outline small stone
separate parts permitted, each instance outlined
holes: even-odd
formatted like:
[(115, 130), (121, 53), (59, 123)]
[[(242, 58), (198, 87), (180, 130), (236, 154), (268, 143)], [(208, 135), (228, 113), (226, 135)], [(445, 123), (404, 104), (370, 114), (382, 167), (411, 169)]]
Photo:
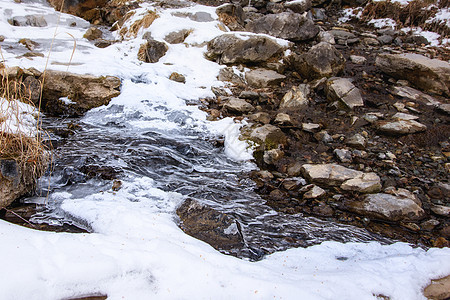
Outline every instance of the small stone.
[(450, 297), (450, 275), (448, 276), (437, 280), (433, 280), (430, 285), (427, 286), (424, 290), (424, 296), (428, 299), (438, 300), (442, 300), (449, 299)]
[(274, 164), (284, 156), (284, 152), (278, 149), (270, 149), (272, 150), (265, 151), (263, 157), (264, 162), (267, 164)]
[(230, 97), (228, 101), (226, 101), (224, 105), (224, 109), (228, 111), (229, 113), (242, 114), (248, 113), (254, 110), (254, 108), (251, 104), (244, 100), (239, 98), (231, 97)]
[(424, 230), (428, 231), (432, 231), (435, 227), (439, 225), (440, 223), (439, 221), (434, 219), (430, 219), (430, 220), (425, 221), (420, 224), (420, 227)]
[(284, 95), (280, 104), (280, 109), (287, 108), (291, 108), (296, 109), (305, 108), (309, 103), (308, 97), (310, 93), (310, 89), (308, 84), (302, 84), (297, 87), (294, 87)]
[(271, 149), (275, 149), (279, 147), (279, 145), (283, 145), (287, 142), (285, 134), (281, 130), (281, 129), (275, 126), (270, 124), (265, 125), (254, 129), (250, 135), (250, 139), (255, 142), (264, 145), (264, 148), (269, 150)]
[(445, 217), (450, 217), (450, 208), (449, 206), (437, 205), (433, 205), (432, 207), (431, 205), (431, 210), (434, 214)]
[(351, 62), (355, 64), (363, 64), (368, 60), (365, 57), (361, 56), (354, 55), (350, 55), (350, 57), (349, 57)]
[(326, 194), (326, 191), (320, 187), (315, 185), (309, 185), (311, 186), (307, 189), (309, 190), (303, 194), (303, 198), (308, 199), (314, 199), (319, 198)]
[(266, 170), (262, 170), (258, 172), (259, 176), (263, 179), (266, 180), (270, 180), (274, 178), (273, 174), (270, 172)]
[(343, 102), (348, 108), (352, 109), (359, 106), (365, 106), (359, 89), (354, 86), (349, 79), (345, 78), (340, 78), (332, 77), (327, 82), (327, 98), (331, 100), (339, 100)]
[(354, 148), (361, 149), (365, 149), (365, 148), (367, 145), (367, 139), (363, 136), (360, 134), (356, 134), (351, 137), (350, 137), (346, 143), (348, 145)]
[(119, 191), (122, 187), (122, 181), (118, 180), (114, 180), (113, 182), (112, 189), (114, 191)]
[(377, 122), (377, 127), (379, 131), (389, 134), (399, 134), (397, 135), (407, 134), (425, 131), (428, 130), (426, 126), (414, 120), (399, 120), (397, 121), (381, 121)]
[(183, 43), (192, 31), (192, 30), (187, 29), (183, 29), (178, 31), (169, 33), (169, 34), (164, 37), (164, 40), (170, 44), (178, 44)]
[(249, 116), (249, 119), (255, 122), (261, 123), (264, 124), (269, 124), (271, 120), (270, 116), (268, 113), (264, 112), (260, 112), (253, 114)]
[(185, 83), (186, 81), (186, 80), (185, 76), (176, 72), (174, 72), (170, 75), (169, 79), (173, 81), (181, 83)]
[(5, 40), (5, 36), (1, 35), (0, 36), (0, 42), (3, 42)]
[(325, 143), (329, 143), (333, 142), (333, 137), (330, 135), (329, 135), (327, 131), (323, 130), (314, 134), (314, 137), (317, 141), (321, 141)]
[(20, 38), (19, 43), (25, 46), (28, 50), (32, 51), (39, 45), (38, 43), (33, 41), (29, 39), (21, 39)]
[(352, 162), (352, 153), (350, 150), (344, 149), (335, 149), (333, 152), (340, 161), (344, 163), (348, 163)]
[(168, 47), (164, 42), (160, 42), (152, 39), (149, 39), (148, 41), (140, 46), (138, 54), (138, 59), (144, 62), (149, 63), (154, 63), (158, 62), (160, 58), (164, 56), (168, 49)]
[(296, 162), (288, 167), (287, 172), (289, 176), (299, 176), (301, 173), (302, 164), (300, 162)]
[(235, 84), (244, 84), (244, 82), (243, 78), (234, 72), (233, 68), (231, 67), (228, 67), (224, 68), (219, 71), (218, 80), (223, 81), (227, 81), (231, 82)]
[(266, 87), (279, 85), (279, 84), (287, 77), (276, 72), (271, 70), (261, 69), (256, 69), (245, 73), (245, 80), (246, 78), (248, 84), (251, 86), (258, 88), (264, 88)]
[(332, 208), (328, 205), (324, 203), (319, 203), (318, 205), (313, 207), (313, 213), (317, 215), (325, 217), (329, 217), (333, 216), (334, 212)]
[(392, 119), (401, 120), (416, 120), (420, 117), (404, 113), (399, 112), (399, 113), (394, 114), (392, 117)]
[(283, 187), (287, 190), (293, 190), (297, 189), (301, 186), (302, 186), (306, 184), (306, 182), (303, 178), (297, 177), (296, 178), (292, 178), (284, 180), (283, 183)]
[(95, 27), (90, 27), (83, 36), (85, 38), (89, 40), (90, 41), (95, 40), (101, 38), (103, 34), (101, 30)]
[(302, 130), (307, 132), (314, 133), (318, 132), (321, 128), (321, 126), (320, 124), (310, 123), (302, 123)]
[(283, 126), (292, 126), (293, 123), (292, 122), (291, 118), (288, 114), (282, 113), (278, 113), (276, 117), (275, 118), (274, 123)]

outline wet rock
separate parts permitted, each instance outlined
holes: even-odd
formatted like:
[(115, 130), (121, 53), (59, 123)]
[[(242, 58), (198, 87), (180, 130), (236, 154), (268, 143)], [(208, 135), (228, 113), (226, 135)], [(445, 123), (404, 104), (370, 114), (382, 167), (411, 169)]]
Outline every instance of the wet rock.
[(181, 83), (185, 83), (186, 81), (186, 80), (185, 76), (176, 72), (174, 72), (170, 75), (169, 79), (173, 81)]
[(268, 113), (264, 112), (260, 112), (253, 114), (249, 116), (249, 119), (255, 122), (261, 123), (264, 124), (269, 124), (271, 120), (270, 116)]
[(42, 76), (45, 76), (43, 90), (42, 107), (44, 111), (52, 115), (66, 114), (76, 116), (80, 115), (93, 108), (108, 104), (111, 99), (119, 95), (121, 82), (119, 78), (111, 76), (107, 76), (97, 77), (89, 75), (82, 75), (64, 72), (48, 70), (41, 76), (40, 80), (43, 81)]
[(219, 20), (225, 24), (230, 30), (235, 31), (244, 31), (244, 22), (246, 17), (243, 9), (241, 5), (237, 4), (230, 3), (226, 3), (216, 8), (216, 13), (219, 17)]
[(272, 39), (267, 37), (247, 35), (242, 35), (243, 39), (233, 34), (225, 34), (215, 38), (208, 43), (207, 53), (205, 55), (208, 59), (217, 61), (223, 64), (229, 64), (248, 63), (252, 64), (265, 62), (271, 58), (280, 55), (285, 48)]
[(366, 173), (356, 177), (348, 180), (344, 182), (340, 187), (344, 190), (351, 191), (355, 191), (361, 193), (375, 193), (380, 191), (382, 186), (381, 187), (381, 182), (380, 178), (377, 174), (373, 173)]
[(357, 213), (378, 219), (390, 221), (412, 221), (421, 219), (425, 213), (421, 207), (417, 203), (417, 199), (413, 199), (408, 197), (391, 195), (391, 194), (380, 193), (376, 194), (367, 195), (362, 201), (352, 201), (349, 205), (349, 209)]
[(431, 59), (419, 54), (407, 53), (405, 54), (381, 54), (376, 57), (376, 66), (385, 73), (397, 79), (405, 79), (407, 80), (420, 89), (441, 95), (450, 95), (450, 63), (436, 59)]
[(425, 288), (423, 293), (426, 298), (432, 300), (442, 300), (449, 299), (450, 297), (450, 275), (443, 278), (437, 280), (433, 280), (430, 285), (429, 285)]
[(363, 64), (368, 60), (365, 57), (361, 56), (354, 55), (350, 55), (350, 57), (349, 57), (351, 62), (355, 64)]
[(349, 79), (345, 78), (340, 78), (334, 77), (327, 80), (327, 97), (331, 100), (339, 100), (344, 103), (346, 107), (352, 109), (359, 106), (365, 106), (359, 89), (355, 87)]
[(311, 0), (303, 0), (301, 1), (295, 0), (293, 1), (289, 1), (284, 3), (284, 7), (288, 9), (289, 9), (295, 13), (301, 14), (311, 9), (312, 5)]
[(364, 174), (363, 172), (351, 169), (335, 164), (304, 164), (302, 167), (302, 174), (310, 181), (314, 183), (321, 184), (328, 186), (338, 186), (347, 180), (357, 178), (361, 178)]
[(244, 100), (239, 98), (232, 97), (226, 101), (224, 105), (224, 109), (230, 113), (239, 114), (245, 114), (250, 112), (254, 110), (254, 108), (251, 104)]
[(450, 217), (450, 208), (449, 206), (437, 205), (432, 205), (431, 208), (431, 210), (434, 214), (445, 217)]
[(264, 162), (267, 164), (274, 164), (278, 161), (284, 156), (284, 152), (279, 149), (272, 149), (264, 152), (263, 157)]
[(284, 12), (282, 13), (265, 15), (255, 20), (251, 21), (246, 25), (246, 29), (251, 32), (267, 34), (273, 36), (293, 41), (302, 41), (314, 38), (319, 32), (319, 27), (315, 25), (313, 21), (300, 14), (289, 12)]
[(168, 46), (163, 42), (158, 41), (151, 39), (148, 40), (148, 41), (140, 46), (138, 54), (138, 59), (144, 62), (149, 63), (154, 63), (158, 62), (160, 58), (164, 56), (168, 49)]
[(365, 149), (367, 145), (367, 139), (363, 136), (360, 134), (355, 134), (347, 140), (346, 144), (354, 148), (361, 149)]
[(42, 27), (46, 27), (47, 23), (44, 17), (45, 16), (33, 15), (25, 15), (27, 16), (23, 16), (13, 17), (14, 18), (8, 20), (9, 23), (14, 26), (23, 26)]
[(265, 69), (254, 69), (256, 70), (252, 70), (245, 73), (245, 78), (248, 84), (251, 86), (258, 88), (263, 88), (280, 84), (285, 78), (286, 80), (286, 76), (280, 74), (274, 71)]
[(257, 128), (252, 131), (250, 135), (250, 139), (258, 144), (263, 145), (266, 150), (277, 149), (281, 145), (286, 144), (286, 138), (285, 134), (281, 130), (281, 129), (273, 125), (267, 124)]
[(164, 39), (167, 43), (172, 44), (178, 44), (183, 43), (192, 31), (192, 30), (187, 29), (183, 29), (175, 32), (172, 32), (165, 36)]
[(231, 250), (244, 247), (244, 241), (240, 231), (240, 226), (238, 222), (230, 216), (215, 210), (213, 208), (192, 199), (187, 199), (176, 211), (181, 221), (180, 226), (186, 233), (209, 244), (216, 249), (221, 250)]
[(90, 41), (95, 40), (101, 38), (103, 34), (101, 30), (95, 27), (90, 27), (83, 36), (85, 38), (89, 40)]
[(352, 162), (352, 153), (350, 150), (344, 149), (335, 149), (333, 152), (335, 155), (339, 160), (340, 161), (344, 163), (348, 163)]
[(334, 46), (328, 43), (322, 42), (308, 50), (308, 52), (302, 55), (293, 54), (288, 59), (289, 63), (301, 76), (310, 80), (317, 79), (324, 77), (328, 77), (335, 76), (344, 71), (345, 63), (345, 58)]
[(414, 120), (396, 120), (392, 121), (380, 121), (376, 123), (377, 129), (382, 132), (388, 134), (398, 135), (407, 134), (425, 131), (428, 130), (426, 126)]
[(309, 97), (310, 91), (309, 85), (305, 84), (302, 84), (297, 87), (295, 86), (284, 95), (280, 104), (280, 109), (289, 108), (296, 109), (300, 109), (305, 108), (308, 106), (309, 102), (308, 95)]

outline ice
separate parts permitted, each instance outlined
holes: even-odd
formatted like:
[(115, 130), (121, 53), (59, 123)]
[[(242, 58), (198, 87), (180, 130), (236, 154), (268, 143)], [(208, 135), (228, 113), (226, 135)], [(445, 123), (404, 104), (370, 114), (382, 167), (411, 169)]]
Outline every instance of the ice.
[[(450, 274), (450, 249), (431, 249), (427, 251), (401, 243), (382, 245), (378, 243), (346, 243), (326, 242), (316, 246), (275, 253), (258, 262), (252, 262), (221, 254), (208, 245), (185, 234), (177, 225), (176, 209), (186, 197), (174, 191), (164, 191), (149, 177), (126, 174), (120, 191), (112, 191), (107, 183), (73, 186), (68, 190), (51, 192), (48, 199), (53, 205), (58, 205), (63, 213), (73, 216), (74, 222), (87, 225), (94, 233), (87, 234), (55, 233), (37, 231), (0, 221), (0, 255), (3, 259), (0, 271), (0, 299), (60, 299), (104, 293), (111, 299), (375, 299), (376, 295), (382, 295), (395, 299), (423, 299), (421, 291), (432, 279)], [(49, 58), (48, 68), (65, 71), (73, 50), (74, 37), (77, 45), (69, 71), (97, 75), (115, 75), (122, 79), (121, 95), (113, 99), (110, 104), (90, 111), (83, 119), (83, 123), (95, 126), (107, 126), (110, 121), (119, 120), (127, 126), (118, 130), (139, 133), (155, 130), (176, 135), (181, 128), (194, 135), (201, 133), (211, 136), (225, 136), (225, 153), (233, 160), (244, 161), (251, 158), (251, 145), (239, 139), (239, 130), (246, 122), (227, 118), (214, 122), (206, 121), (206, 114), (196, 106), (188, 105), (187, 101), (212, 96), (211, 87), (223, 85), (216, 78), (221, 66), (202, 57), (207, 48), (203, 43), (221, 34), (214, 8), (193, 4), (186, 8), (164, 10), (144, 3), (142, 11), (154, 8), (160, 16), (149, 29), (140, 31), (137, 39), (129, 39), (103, 49), (98, 48), (82, 37), (89, 24), (81, 19), (63, 14), (55, 39), (55, 47)], [(12, 46), (20, 38), (39, 39), (40, 45), (37, 50), (46, 53), (54, 35), (57, 14), (43, 1), (17, 3), (7, 0), (0, 0), (0, 32)], [(155, 39), (163, 40), (165, 34), (185, 28), (194, 30), (182, 45), (169, 45), (169, 52), (156, 64), (146, 64), (138, 61), (136, 57), (144, 32), (149, 30)], [(18, 48), (11, 49), (1, 48), (8, 66), (34, 67), (42, 71), (48, 57), (28, 59), (17, 55)], [(44, 14), (49, 25), (45, 28), (13, 27), (6, 20), (13, 16), (23, 16), (31, 13)], [(198, 22), (179, 17), (177, 13), (190, 13), (208, 12), (214, 21)], [(186, 84), (174, 82), (168, 79), (172, 71), (186, 75)], [(253, 168), (251, 163), (243, 163), (242, 168)], [(74, 21), (78, 23), (76, 27), (67, 26)], [(30, 109), (18, 104), (25, 111)]]

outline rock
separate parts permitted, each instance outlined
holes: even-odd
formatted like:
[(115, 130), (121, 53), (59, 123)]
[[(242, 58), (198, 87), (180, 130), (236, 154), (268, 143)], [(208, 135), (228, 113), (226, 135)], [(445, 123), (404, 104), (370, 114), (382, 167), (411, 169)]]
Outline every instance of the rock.
[(318, 41), (321, 42), (325, 42), (334, 45), (336, 44), (334, 37), (329, 31), (321, 31), (318, 35)]
[(301, 14), (311, 9), (312, 5), (311, 0), (292, 0), (294, 1), (289, 1), (284, 3), (284, 7), (288, 9), (289, 9), (295, 13)]
[(355, 64), (363, 64), (368, 60), (365, 57), (361, 56), (354, 55), (350, 55), (350, 57), (349, 57), (351, 62)]
[(170, 75), (169, 79), (173, 81), (181, 83), (185, 83), (186, 81), (186, 80), (185, 76), (176, 72), (174, 72)]
[(246, 90), (244, 90), (239, 94), (239, 98), (254, 100), (258, 100), (259, 98), (259, 94), (257, 92)]
[(45, 16), (33, 15), (25, 15), (27, 16), (12, 17), (14, 18), (8, 20), (9, 23), (14, 26), (23, 26), (42, 27), (46, 27), (47, 23), (44, 17)]
[(267, 164), (274, 164), (284, 156), (284, 152), (279, 149), (272, 149), (264, 152), (263, 157), (264, 162)]
[(293, 54), (289, 57), (287, 59), (294, 70), (298, 72), (301, 76), (310, 80), (319, 79), (323, 77), (328, 77), (335, 76), (344, 71), (345, 63), (345, 58), (334, 46), (328, 43), (322, 42), (308, 50), (308, 52), (302, 55)]
[(253, 64), (265, 62), (272, 58), (280, 55), (285, 48), (272, 39), (267, 37), (247, 35), (241, 35), (242, 38), (232, 34), (225, 34), (215, 38), (208, 43), (208, 50), (205, 56), (211, 60), (217, 60), (223, 64), (229, 64), (248, 63)]
[(327, 131), (323, 130), (314, 134), (314, 138), (318, 141), (320, 142), (321, 141), (325, 143), (329, 143), (333, 142), (333, 138)]
[(380, 178), (377, 174), (373, 173), (366, 173), (354, 178), (346, 181), (340, 186), (344, 190), (351, 191), (355, 191), (361, 193), (375, 193), (380, 191), (382, 186), (381, 187), (381, 182)]
[(425, 131), (428, 130), (426, 126), (414, 120), (399, 120), (395, 121), (378, 121), (376, 124), (378, 130), (384, 133), (396, 135), (408, 134), (413, 133)]
[(275, 118), (274, 123), (281, 126), (292, 126), (293, 124), (291, 118), (288, 114), (282, 113), (278, 113)]
[(282, 13), (265, 15), (255, 20), (250, 21), (246, 26), (246, 29), (251, 32), (267, 34), (273, 36), (293, 41), (302, 41), (314, 38), (319, 32), (319, 27), (315, 25), (313, 21), (300, 14), (289, 12), (284, 12)]
[(330, 33), (334, 36), (334, 40), (335, 38), (337, 44), (343, 45), (347, 45), (356, 43), (360, 40), (352, 33), (344, 30), (331, 30)]
[(0, 36), (0, 42), (3, 42), (5, 40), (5, 36), (1, 35)]
[(178, 31), (169, 33), (169, 34), (164, 37), (164, 40), (170, 44), (178, 44), (183, 43), (192, 31), (192, 30), (187, 29), (183, 29)]
[(320, 124), (310, 123), (302, 123), (302, 130), (308, 132), (312, 133), (316, 133), (316, 132), (320, 131), (321, 127), (321, 125)]
[(245, 73), (245, 78), (248, 84), (251, 86), (258, 88), (263, 88), (280, 84), (280, 83), (287, 77), (276, 72), (271, 70), (261, 69), (254, 69), (256, 70), (252, 70)]
[(164, 42), (160, 42), (152, 39), (149, 39), (148, 41), (140, 46), (138, 54), (138, 59), (144, 62), (149, 63), (154, 63), (158, 62), (160, 58), (164, 56), (168, 49), (168, 47)]
[(40, 45), (38, 43), (33, 41), (29, 39), (21, 39), (20, 38), (19, 43), (25, 46), (28, 50), (33, 51), (35, 48), (36, 47)]
[(239, 249), (244, 246), (244, 241), (240, 230), (240, 226), (237, 220), (226, 214), (215, 210), (213, 208), (192, 199), (187, 199), (177, 210), (176, 212), (181, 221), (180, 226), (183, 231), (188, 234), (209, 244), (217, 250), (228, 250)]
[[(301, 170), (302, 164), (300, 162), (296, 162), (288, 166), (287, 172), (289, 176), (293, 177), (294, 176), (298, 176), (301, 174)], [(305, 182), (304, 182), (303, 185), (307, 183)]]
[(407, 80), (418, 88), (428, 92), (435, 93), (441, 95), (450, 95), (450, 63), (436, 59), (431, 59), (419, 54), (407, 53), (405, 54), (381, 54), (377, 56), (375, 65), (383, 72), (397, 79), (405, 79)]
[(359, 106), (365, 106), (359, 89), (355, 87), (349, 79), (345, 78), (340, 78), (334, 77), (327, 80), (327, 97), (331, 100), (339, 100), (343, 103), (349, 108), (352, 109)]
[[(227, 67), (225, 68), (224, 68), (219, 71), (218, 80), (223, 81), (227, 81), (231, 82), (235, 84), (245, 84), (244, 80), (239, 75), (235, 73), (232, 67)], [(259, 97), (258, 94), (255, 96)]]
[(83, 17), (86, 12), (96, 8), (105, 6), (108, 0), (79, 0), (75, 1), (53, 0), (49, 0), (50, 5), (54, 7), (57, 11), (61, 11), (65, 13), (73, 14), (74, 15)]
[(355, 212), (375, 218), (390, 221), (413, 221), (421, 219), (425, 213), (421, 207), (416, 203), (417, 199), (400, 196), (396, 196), (389, 194), (379, 193), (377, 194), (372, 194), (368, 195), (361, 201), (354, 201), (349, 205), (349, 209)]
[(320, 202), (319, 201), (318, 205), (313, 207), (313, 211), (312, 212), (316, 215), (326, 217), (332, 217), (334, 213), (333, 209), (328, 205), (326, 203)]
[(281, 129), (273, 125), (267, 124), (257, 128), (252, 131), (250, 135), (250, 140), (251, 140), (263, 146), (266, 150), (277, 149), (281, 145), (286, 144), (286, 138), (285, 134), (281, 130)]
[(230, 30), (235, 31), (244, 31), (244, 22), (246, 17), (243, 9), (241, 5), (237, 4), (230, 3), (226, 3), (216, 8), (216, 13), (218, 16), (220, 21), (224, 23)]
[(434, 214), (445, 217), (450, 217), (450, 208), (449, 206), (437, 205), (432, 205), (431, 208), (431, 210)]
[(350, 150), (344, 149), (335, 149), (333, 152), (340, 161), (344, 163), (348, 163), (352, 162), (352, 153)]
[(83, 36), (85, 38), (91, 41), (94, 40), (101, 38), (103, 34), (101, 30), (95, 27), (90, 27)]
[(399, 120), (416, 120), (420, 117), (404, 113), (399, 112), (399, 113), (394, 114), (392, 117), (392, 119)]
[(439, 221), (434, 219), (431, 219), (421, 223), (420, 226), (422, 230), (431, 231), (439, 225), (440, 223)]
[(302, 186), (306, 184), (306, 182), (303, 178), (295, 177), (293, 178), (291, 178), (283, 180), (283, 186), (286, 190), (291, 191), (299, 189)]
[(303, 198), (306, 199), (314, 199), (319, 198), (325, 195), (326, 193), (326, 191), (320, 187), (313, 184), (311, 184), (304, 187), (299, 191), (302, 192), (306, 192), (303, 194)]
[(301, 84), (297, 87), (294, 86), (294, 87), (285, 94), (280, 104), (280, 109), (289, 108), (294, 109), (298, 109), (305, 108), (308, 106), (309, 102), (308, 95), (309, 97), (310, 91), (309, 85), (305, 84)]
[(30, 99), (37, 106), (40, 98), (41, 90), (41, 82), (38, 80), (33, 76), (27, 76), (23, 81), (24, 95)]
[(424, 36), (418, 35), (410, 35), (412, 36), (407, 36), (404, 40), (405, 43), (415, 44), (419, 46), (424, 45), (429, 45), (430, 43)]
[(384, 35), (377, 37), (378, 42), (383, 45), (391, 44), (393, 42), (394, 38), (390, 35)]
[(437, 280), (433, 280), (430, 285), (429, 285), (425, 288), (423, 293), (426, 298), (432, 300), (445, 300), (450, 298), (450, 275), (443, 278)]
[(422, 102), (428, 105), (434, 105), (436, 106), (441, 104), (441, 103), (431, 96), (421, 92), (413, 88), (406, 86), (395, 86), (389, 91), (393, 94), (397, 96), (407, 98), (413, 100), (417, 100)]
[(347, 140), (346, 144), (354, 148), (361, 149), (365, 149), (367, 145), (367, 139), (363, 136), (360, 134), (355, 134)]
[(253, 114), (249, 116), (249, 119), (255, 122), (261, 123), (264, 124), (269, 124), (271, 120), (270, 116), (268, 113), (264, 112), (260, 112)]
[(347, 180), (357, 178), (361, 178), (364, 174), (363, 172), (351, 169), (335, 164), (304, 164), (302, 167), (302, 174), (310, 181), (314, 183), (327, 185), (328, 186), (338, 186)]
[(230, 113), (239, 114), (239, 115), (248, 113), (254, 110), (254, 108), (251, 104), (244, 100), (239, 98), (232, 97), (224, 103), (224, 109)]
[[(110, 76), (97, 77), (89, 75), (81, 75), (65, 72), (48, 70), (41, 76), (40, 80), (43, 80), (42, 76), (45, 76), (43, 88), (42, 106), (43, 110), (51, 115), (67, 114), (73, 116), (78, 116), (93, 108), (108, 104), (111, 99), (119, 95), (121, 82), (119, 78)], [(66, 103), (60, 100), (62, 98), (67, 99)]]

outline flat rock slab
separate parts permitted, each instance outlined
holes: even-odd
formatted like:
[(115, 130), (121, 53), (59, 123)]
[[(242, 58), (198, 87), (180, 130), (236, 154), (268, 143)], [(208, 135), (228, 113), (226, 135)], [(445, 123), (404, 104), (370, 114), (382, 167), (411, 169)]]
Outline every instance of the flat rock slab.
[(278, 85), (279, 84), (284, 80), (286, 79), (286, 76), (280, 74), (274, 71), (265, 69), (257, 69), (246, 72), (245, 77), (249, 85), (257, 88), (261, 88)]
[(377, 124), (377, 129), (382, 132), (389, 134), (400, 135), (426, 131), (427, 129), (426, 125), (420, 123), (414, 120), (407, 120), (397, 119), (399, 120), (387, 121), (379, 121)]
[(231, 97), (230, 99), (226, 101), (224, 105), (224, 109), (231, 113), (243, 114), (248, 113), (254, 110), (254, 107), (249, 103), (243, 99), (238, 98), (234, 97)]
[(363, 176), (363, 172), (351, 169), (335, 164), (315, 164), (317, 165), (309, 164), (304, 164), (302, 167), (302, 172), (305, 177), (311, 181), (320, 184), (331, 186), (337, 186), (341, 184), (345, 181), (351, 179)]
[(382, 187), (380, 178), (377, 174), (373, 173), (366, 173), (362, 175), (362, 176), (347, 180), (340, 186), (343, 190), (360, 192), (361, 193), (375, 193), (380, 191)]
[(418, 204), (416, 199), (411, 198), (400, 195), (396, 195), (381, 193), (373, 194), (366, 195), (362, 201), (353, 201), (348, 204), (349, 209), (357, 213), (378, 219), (390, 221), (413, 221), (421, 219), (425, 213), (423, 209)]
[(422, 55), (410, 53), (404, 54), (381, 54), (377, 56), (375, 65), (383, 72), (395, 78), (407, 80), (420, 89), (441, 95), (450, 95), (450, 63), (436, 59), (431, 59)]
[(360, 92), (358, 88), (356, 88), (350, 80), (346, 78), (330, 78), (327, 83), (327, 97), (332, 100), (339, 100), (344, 103), (346, 107), (352, 109), (359, 106), (365, 106)]

